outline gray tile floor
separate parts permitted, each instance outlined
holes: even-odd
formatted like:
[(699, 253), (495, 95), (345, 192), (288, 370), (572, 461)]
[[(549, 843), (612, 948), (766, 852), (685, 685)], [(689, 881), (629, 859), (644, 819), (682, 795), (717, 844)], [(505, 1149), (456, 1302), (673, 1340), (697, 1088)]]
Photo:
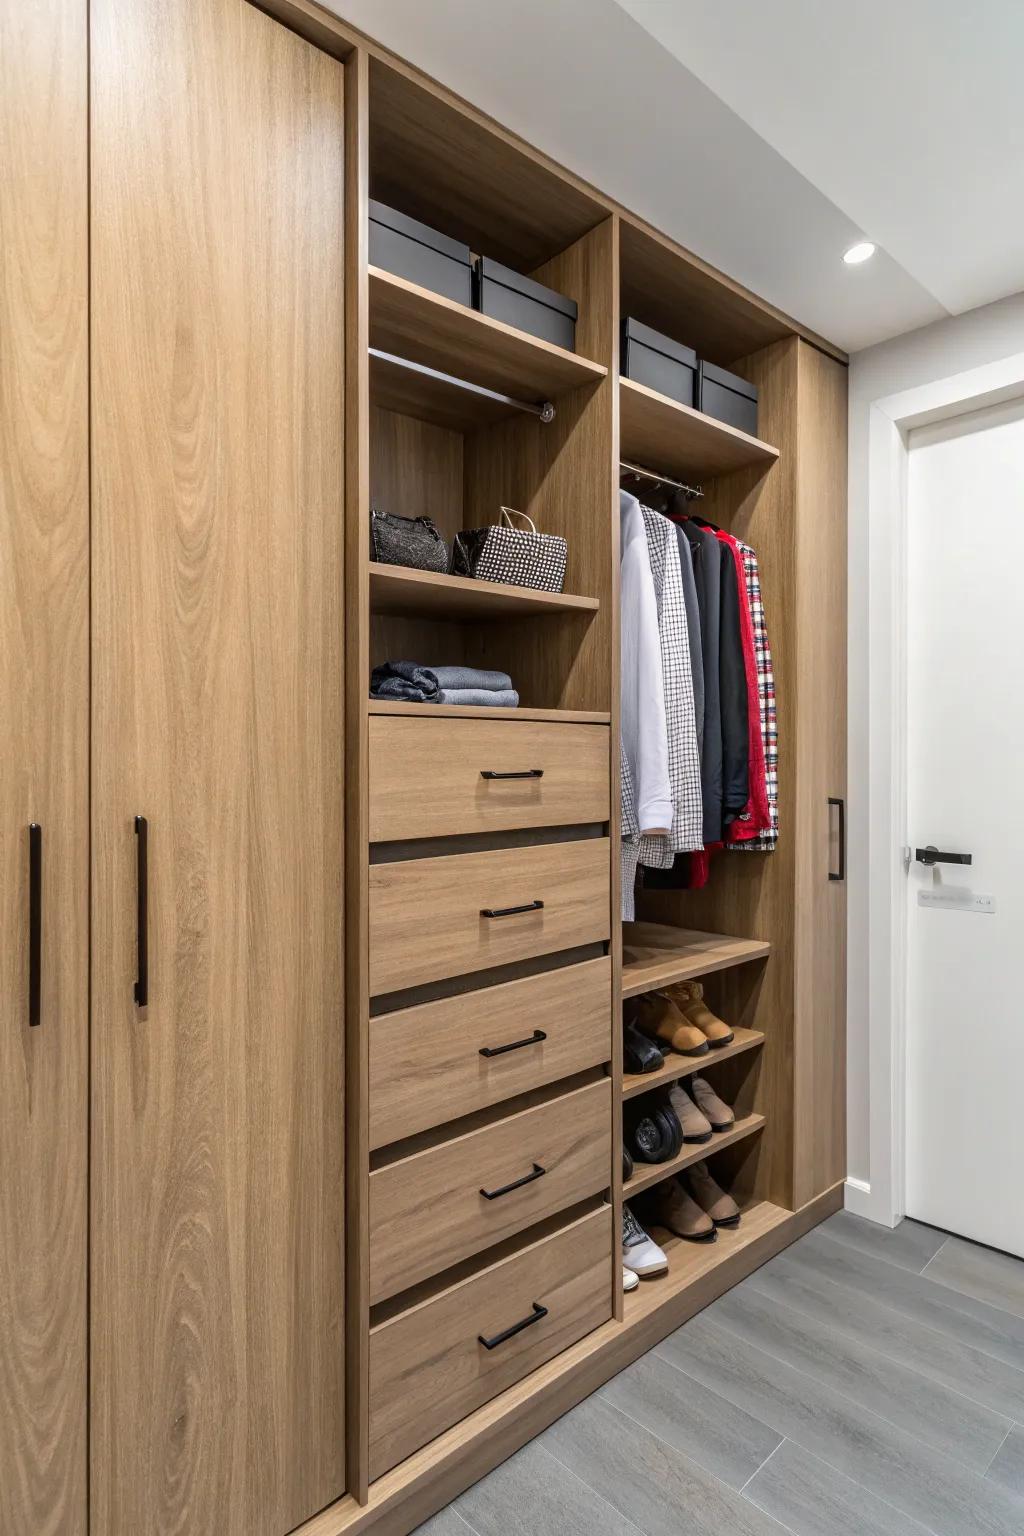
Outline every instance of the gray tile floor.
[(890, 1232), (840, 1212), (697, 1316), (419, 1529), (417, 1536), (786, 1536), (1024, 1536), (1024, 1263), (909, 1220)]

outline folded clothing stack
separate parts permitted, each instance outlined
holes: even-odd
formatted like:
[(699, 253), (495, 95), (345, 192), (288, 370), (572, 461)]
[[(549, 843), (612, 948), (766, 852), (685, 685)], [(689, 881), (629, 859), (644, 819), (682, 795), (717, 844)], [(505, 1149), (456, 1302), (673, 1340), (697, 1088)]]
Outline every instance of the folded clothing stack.
[(516, 708), (520, 698), (507, 673), (460, 666), (427, 667), (410, 661), (388, 661), (372, 670), (370, 697), (432, 704)]

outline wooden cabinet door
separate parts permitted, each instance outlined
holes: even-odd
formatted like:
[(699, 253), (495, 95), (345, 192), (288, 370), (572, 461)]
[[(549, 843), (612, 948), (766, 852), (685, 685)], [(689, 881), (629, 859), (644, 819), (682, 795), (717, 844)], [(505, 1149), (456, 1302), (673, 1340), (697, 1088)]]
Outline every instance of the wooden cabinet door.
[[(7, 1536), (84, 1536), (86, 1525), (86, 1380), (88, 957), (88, 604), (87, 45), (85, 0), (39, 0), (31, 5), (0, 5), (0, 1001), (0, 1530)], [(30, 825), (40, 828), (38, 1024), (30, 1012)]]
[[(91, 1516), (95, 1536), (282, 1536), (344, 1491), (342, 955), (343, 66), (242, 0), (91, 0), (93, 614)], [(135, 817), (148, 821), (148, 1004), (134, 1000), (139, 964)]]

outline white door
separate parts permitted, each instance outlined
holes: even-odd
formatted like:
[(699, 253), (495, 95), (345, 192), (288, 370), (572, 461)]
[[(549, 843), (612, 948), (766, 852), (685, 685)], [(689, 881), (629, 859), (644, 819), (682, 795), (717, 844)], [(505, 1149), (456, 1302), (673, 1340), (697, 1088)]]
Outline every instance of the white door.
[[(908, 496), (908, 829), (911, 848), (908, 885), (907, 1215), (1024, 1257), (1024, 806), (1024, 402), (1016, 401), (911, 433)], [(941, 853), (970, 854), (970, 866), (941, 861), (928, 868), (914, 856), (931, 844)], [(991, 910), (969, 905), (979, 898), (991, 898)]]

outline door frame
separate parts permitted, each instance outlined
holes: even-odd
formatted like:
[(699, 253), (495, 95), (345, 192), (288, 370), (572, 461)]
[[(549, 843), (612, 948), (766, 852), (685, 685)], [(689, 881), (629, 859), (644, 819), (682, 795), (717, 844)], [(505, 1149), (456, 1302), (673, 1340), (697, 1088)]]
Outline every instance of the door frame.
[[(892, 1228), (906, 1214), (907, 882), (904, 849), (908, 843), (907, 806), (907, 504), (909, 433), (913, 428), (953, 419), (989, 406), (1024, 397), (1024, 352), (999, 361), (872, 401), (869, 414), (866, 489), (868, 576), (866, 633), (851, 637), (851, 644), (867, 644), (867, 689), (849, 695), (850, 743), (868, 740), (868, 782), (862, 792), (866, 808), (863, 864), (850, 870), (867, 910), (866, 944), (860, 944), (861, 966), (851, 964), (848, 982), (850, 1017), (866, 1017), (868, 1033), (869, 1179), (847, 1179), (845, 1203), (848, 1210)], [(857, 937), (850, 933), (852, 955)]]

